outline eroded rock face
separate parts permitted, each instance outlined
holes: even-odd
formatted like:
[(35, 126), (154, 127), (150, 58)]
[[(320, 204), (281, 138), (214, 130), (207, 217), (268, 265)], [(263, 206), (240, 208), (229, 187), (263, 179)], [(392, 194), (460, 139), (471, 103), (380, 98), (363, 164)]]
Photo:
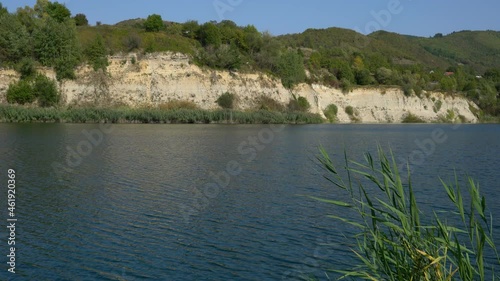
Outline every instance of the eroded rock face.
[[(238, 107), (243, 110), (253, 108), (256, 101), (262, 94), (286, 105), (294, 95), (305, 97), (311, 105), (311, 112), (322, 114), (327, 105), (334, 104), (338, 107), (338, 122), (349, 123), (354, 121), (366, 123), (399, 123), (410, 113), (417, 117), (429, 122), (447, 117), (458, 120), (474, 123), (478, 121), (469, 108), (477, 106), (461, 97), (446, 96), (440, 93), (425, 93), (422, 98), (405, 96), (400, 89), (357, 89), (344, 95), (340, 90), (318, 85), (301, 84), (292, 90), (285, 89), (279, 80), (263, 74), (248, 74), (202, 69), (191, 63), (189, 57), (181, 54), (167, 53), (158, 53), (141, 57), (136, 54), (132, 54), (109, 57), (108, 73), (97, 73), (88, 67), (82, 67), (77, 70), (77, 79), (73, 81), (65, 81), (59, 84), (65, 104), (98, 103), (102, 105), (113, 104), (122, 104), (130, 106), (155, 106), (173, 100), (191, 101), (204, 109), (213, 109), (218, 107), (215, 100), (226, 91), (238, 95)], [(17, 80), (18, 76), (13, 70), (0, 70), (0, 102), (6, 103), (5, 97), (9, 84)], [(46, 69), (41, 69), (48, 77), (55, 78), (53, 71)], [(354, 116), (349, 116), (344, 110), (349, 106), (353, 108)], [(440, 107), (435, 105), (441, 103)]]

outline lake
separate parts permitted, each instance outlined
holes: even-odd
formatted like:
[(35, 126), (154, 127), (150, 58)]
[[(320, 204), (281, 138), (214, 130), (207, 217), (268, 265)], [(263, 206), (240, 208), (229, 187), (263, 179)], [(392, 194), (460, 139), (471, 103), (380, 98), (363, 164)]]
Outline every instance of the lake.
[[(309, 196), (334, 199), (342, 198), (342, 193), (324, 178), (325, 173), (316, 158), (322, 145), (337, 163), (342, 164), (344, 149), (353, 159), (361, 161), (364, 151), (376, 152), (377, 144), (387, 150), (391, 148), (401, 168), (409, 160), (416, 192), (423, 209), (422, 219), (431, 219), (433, 210), (446, 209), (448, 199), (438, 180), (453, 181), (455, 171), (462, 180), (465, 174), (472, 175), (479, 184), (494, 217), (499, 217), (500, 125), (315, 125), (293, 126), (247, 125), (129, 125), (53, 124), (0, 124), (0, 165), (2, 238), (0, 252), (3, 259), (0, 279), (19, 280), (298, 280), (302, 276), (314, 276), (320, 280), (338, 277), (331, 269), (341, 269), (354, 263), (350, 249), (356, 243), (352, 239), (353, 229), (326, 216), (337, 212), (338, 208), (312, 200)], [(7, 272), (7, 199), (6, 199), (8, 169), (14, 169), (16, 177), (16, 275)], [(499, 245), (500, 219), (495, 219), (494, 225), (497, 235), (495, 240)]]

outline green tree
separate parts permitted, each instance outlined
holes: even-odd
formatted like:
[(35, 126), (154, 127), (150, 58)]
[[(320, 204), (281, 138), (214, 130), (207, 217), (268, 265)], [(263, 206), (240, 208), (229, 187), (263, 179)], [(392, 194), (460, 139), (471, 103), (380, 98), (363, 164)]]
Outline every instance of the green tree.
[(440, 87), (442, 91), (451, 92), (456, 90), (457, 86), (456, 80), (452, 77), (446, 76), (440, 80)]
[(259, 52), (252, 54), (251, 55), (259, 69), (267, 71), (274, 73), (278, 72), (280, 58), (280, 54), (282, 47), (281, 42), (274, 37), (270, 34), (264, 31), (262, 39), (263, 42)]
[(43, 22), (40, 27), (34, 31), (34, 50), (35, 56), (40, 63), (45, 66), (54, 67), (58, 80), (65, 79), (72, 79), (75, 77), (74, 70), (78, 64), (80, 59), (80, 49), (78, 40), (76, 34), (76, 26), (72, 20), (67, 20), (61, 23), (51, 18), (47, 18)]
[(374, 81), (373, 77), (371, 75), (370, 71), (366, 69), (362, 69), (360, 70), (356, 70), (355, 74), (356, 82), (359, 85), (369, 85), (373, 83)]
[(185, 22), (182, 26), (182, 32), (184, 36), (192, 39), (196, 39), (198, 35), (200, 27), (199, 23), (196, 21), (193, 20)]
[(484, 78), (494, 81), (500, 81), (500, 69), (496, 68), (490, 68), (492, 69), (488, 69), (484, 74)]
[(58, 91), (57, 86), (55, 82), (44, 75), (39, 74), (34, 78), (33, 90), (34, 94), (38, 99), (38, 104), (43, 107), (47, 107), (54, 106), (58, 104), (60, 100), (60, 95)]
[(23, 58), (29, 55), (31, 47), (29, 43), (29, 35), (25, 27), (21, 24), (16, 16), (11, 14), (7, 13), (0, 16), (0, 61), (4, 61), (9, 63), (14, 64), (18, 62)]
[(204, 65), (215, 68), (232, 70), (237, 69), (241, 66), (241, 54), (237, 47), (233, 44), (229, 45), (225, 44), (218, 47), (211, 45), (204, 48), (200, 53), (197, 59)]
[(26, 79), (32, 77), (36, 74), (35, 63), (32, 58), (26, 57), (25, 56), (18, 64), (16, 69), (21, 75), (21, 79)]
[(0, 5), (0, 16), (5, 15), (3, 14), (8, 14), (8, 10), (4, 7), (3, 6), (1, 2)]
[(200, 42), (203, 46), (207, 46), (212, 45), (217, 47), (221, 45), (222, 43), (222, 34), (218, 26), (211, 22), (208, 22), (201, 26), (198, 33), (198, 37), (200, 41)]
[(37, 0), (36, 3), (33, 8), (38, 18), (44, 18), (49, 17), (47, 9), (48, 11), (49, 0)]
[(152, 14), (151, 16), (150, 14), (144, 23), (144, 27), (146, 31), (151, 32), (157, 32), (163, 29), (164, 29), (165, 26), (162, 18), (161, 15), (156, 14)]
[(250, 55), (260, 52), (263, 47), (264, 43), (264, 39), (262, 34), (258, 31), (256, 27), (252, 25), (249, 25), (243, 28), (243, 29), (245, 44), (246, 48)]
[(63, 4), (61, 4), (57, 2), (49, 2), (46, 7), (46, 11), (49, 16), (58, 22), (61, 23), (70, 18), (71, 17), (71, 13), (69, 9)]
[(106, 71), (106, 69), (109, 64), (107, 56), (107, 51), (102, 36), (97, 35), (93, 42), (85, 49), (85, 55), (89, 63), (93, 67), (94, 71), (98, 71), (100, 69)]
[(16, 15), (18, 20), (26, 29), (28, 33), (28, 34), (32, 35), (34, 31), (40, 23), (41, 19), (39, 18), (38, 17), (36, 11), (32, 8), (28, 6), (24, 6), (26, 7), (21, 7), (16, 10)]
[(73, 19), (74, 19), (76, 26), (88, 26), (88, 20), (85, 14), (78, 13), (80, 14), (76, 14)]
[(330, 72), (336, 76), (338, 80), (342, 80), (344, 79), (350, 82), (350, 83), (354, 83), (355, 81), (355, 74), (353, 70), (350, 66), (345, 60), (338, 58), (331, 60), (327, 68)]
[(278, 66), (278, 74), (282, 81), (282, 84), (287, 88), (291, 88), (300, 83), (305, 81), (306, 76), (305, 74), (305, 70), (303, 62), (303, 58), (295, 51), (290, 50), (283, 53), (280, 58)]
[(393, 74), (392, 70), (389, 69), (384, 67), (380, 67), (376, 72), (375, 77), (378, 83), (382, 84), (383, 85), (388, 85), (392, 82), (391, 81)]

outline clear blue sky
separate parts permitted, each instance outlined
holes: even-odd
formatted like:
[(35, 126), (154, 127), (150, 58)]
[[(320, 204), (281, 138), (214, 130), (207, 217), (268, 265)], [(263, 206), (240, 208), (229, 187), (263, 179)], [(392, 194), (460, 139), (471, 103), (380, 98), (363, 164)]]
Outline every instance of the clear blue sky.
[[(61, 0), (74, 14), (84, 12), (92, 25), (97, 21), (107, 24), (113, 24), (125, 19), (144, 18), (153, 13), (160, 14), (164, 20), (183, 22), (194, 19), (202, 23), (211, 20), (219, 21), (226, 19), (235, 21), (239, 25), (253, 24), (261, 31), (269, 31), (275, 35), (301, 32), (308, 28), (342, 27), (356, 30), (365, 34), (380, 29), (410, 35), (431, 36), (438, 32), (446, 34), (462, 30), (500, 30), (500, 0), (485, 0), (479, 1), (463, 0), (351, 0), (193, 0)], [(11, 12), (21, 6), (33, 6), (37, 0), (0, 0)], [(391, 3), (392, 9), (387, 8)]]

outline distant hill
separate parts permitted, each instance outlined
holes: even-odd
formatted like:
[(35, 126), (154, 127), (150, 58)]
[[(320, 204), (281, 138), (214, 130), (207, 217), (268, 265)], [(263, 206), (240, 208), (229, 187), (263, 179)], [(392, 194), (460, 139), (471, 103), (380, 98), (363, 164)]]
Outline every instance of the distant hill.
[(390, 59), (395, 63), (405, 61), (409, 63), (413, 62), (422, 64), (430, 68), (434, 67), (445, 68), (451, 65), (467, 65), (473, 67), (478, 73), (482, 73), (489, 68), (500, 68), (500, 31), (466, 31), (456, 32), (446, 36), (430, 38), (416, 37), (383, 31), (379, 31), (366, 36), (352, 30), (336, 28), (327, 29), (309, 29), (302, 33), (279, 36), (279, 40), (287, 46), (317, 49), (340, 49), (366, 53), (375, 53), (383, 55)]

